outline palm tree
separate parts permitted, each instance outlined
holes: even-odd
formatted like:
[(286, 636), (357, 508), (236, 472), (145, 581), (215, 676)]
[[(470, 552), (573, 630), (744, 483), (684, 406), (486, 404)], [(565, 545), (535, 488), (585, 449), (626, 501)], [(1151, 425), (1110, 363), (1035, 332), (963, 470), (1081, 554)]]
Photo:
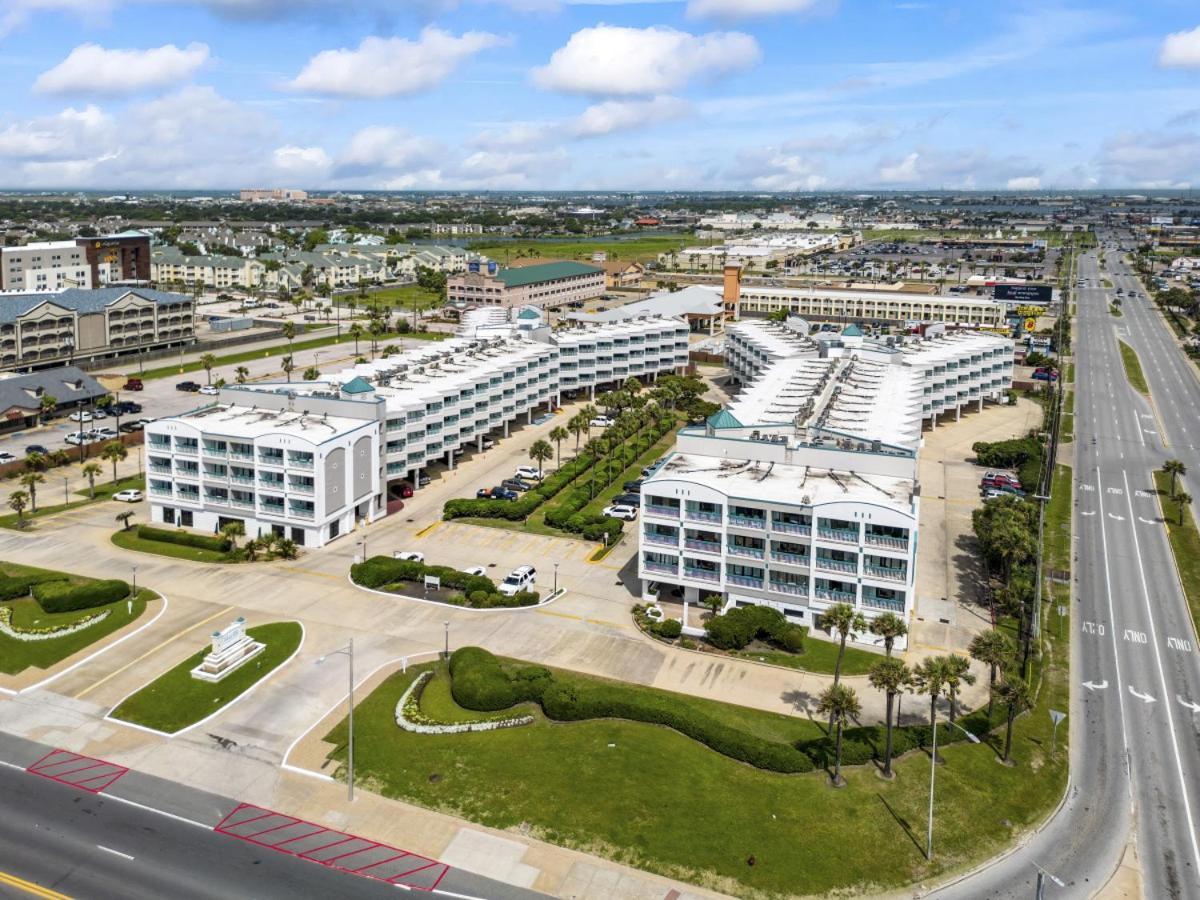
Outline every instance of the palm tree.
[(295, 323), (291, 321), (286, 321), (281, 328), (283, 336), (289, 341), (289, 351), (292, 347), (296, 333), (296, 327)]
[(629, 376), (622, 385), (622, 390), (630, 395), (636, 395), (642, 390), (643, 386), (641, 382), (634, 376)]
[(528, 452), (529, 457), (538, 463), (538, 476), (540, 481), (542, 475), (543, 463), (554, 456), (554, 450), (547, 441), (543, 439), (538, 439), (530, 448)]
[(587, 421), (583, 418), (581, 413), (577, 413), (568, 421), (567, 430), (574, 434), (576, 441), (575, 451), (577, 455), (579, 451), (580, 440), (583, 433), (588, 430)]
[(1169, 459), (1163, 465), (1163, 471), (1170, 476), (1170, 497), (1175, 498), (1178, 477), (1184, 476), (1187, 472), (1186, 466), (1180, 459)]
[(359, 339), (363, 336), (364, 332), (361, 323), (355, 322), (350, 325), (347, 333), (354, 339), (354, 348), (355, 356), (357, 357), (359, 353)]
[(245, 384), (251, 371), (245, 365), (238, 365), (235, 370), (235, 379), (238, 384)]
[(40, 423), (45, 424), (47, 417), (56, 411), (58, 406), (58, 399), (50, 394), (46, 394), (41, 397), (39, 405), (40, 417)]
[(840, 773), (843, 727), (849, 719), (858, 718), (862, 709), (855, 691), (849, 687), (835, 684), (826, 689), (821, 695), (818, 702), (818, 713), (829, 713), (831, 728), (836, 722), (835, 767), (833, 775), (833, 786), (840, 786), (844, 783)]
[(23, 528), (24, 524), (24, 511), (28, 505), (29, 497), (25, 491), (17, 490), (12, 493), (8, 500), (8, 506), (17, 514), (17, 522), (18, 528)]
[(37, 452), (30, 452), (24, 459), (24, 468), (28, 471), (43, 471), (47, 466), (48, 462), (47, 458), (44, 454)]
[(1191, 505), (1193, 501), (1191, 495), (1185, 492), (1180, 492), (1175, 498), (1178, 508), (1178, 526), (1182, 528), (1184, 519), (1184, 512), (1187, 506)]
[(944, 659), (940, 657), (930, 657), (921, 661), (913, 670), (913, 682), (918, 693), (927, 694), (930, 698), (930, 725), (931, 729), (935, 726), (936, 718), (936, 702), (946, 685), (946, 668)]
[(212, 369), (217, 365), (217, 357), (212, 353), (204, 353), (199, 360), (201, 366), (206, 372), (206, 376), (207, 384), (211, 385), (212, 381)]
[(821, 615), (822, 625), (828, 629), (832, 635), (835, 631), (840, 636), (840, 642), (839, 651), (835, 667), (834, 680), (835, 685), (840, 682), (840, 673), (848, 637), (853, 637), (865, 630), (867, 626), (865, 618), (849, 603), (839, 603), (832, 606)]
[(27, 490), (29, 495), (31, 510), (35, 515), (37, 511), (37, 485), (45, 482), (44, 476), (39, 471), (28, 471), (21, 475), (19, 481)]
[(82, 474), (88, 479), (89, 487), (90, 499), (95, 500), (95, 482), (96, 476), (102, 472), (102, 468), (97, 462), (89, 462), (82, 467)]
[(907, 634), (907, 626), (902, 618), (891, 612), (886, 612), (874, 618), (870, 623), (869, 629), (872, 634), (883, 638), (886, 657), (891, 657), (895, 641)]
[(289, 383), (290, 383), (291, 374), (295, 367), (293, 356), (289, 354), (282, 357), (281, 364), (281, 368), (284, 372)]
[(591, 440), (591, 422), (597, 415), (598, 411), (595, 405), (588, 403), (581, 409), (579, 414), (585, 423), (587, 430), (588, 439)]
[(871, 686), (886, 693), (886, 737), (883, 776), (890, 779), (892, 775), (891, 763), (893, 744), (893, 703), (900, 691), (912, 681), (912, 672), (901, 659), (887, 657), (874, 663), (869, 673)]
[(101, 453), (101, 458), (112, 463), (114, 476), (113, 483), (117, 481), (117, 463), (124, 460), (128, 457), (128, 450), (119, 440), (106, 443)]
[(1028, 687), (1025, 682), (1015, 676), (1011, 677), (1006, 676), (995, 689), (996, 699), (1007, 708), (1007, 719), (1003, 763), (1011, 765), (1011, 752), (1013, 729), (1014, 722), (1016, 717), (1031, 706), (1032, 699)]
[(303, 375), (304, 381), (316, 381), (320, 376), (320, 372), (316, 366), (310, 366), (304, 371)]
[(992, 713), (994, 692), (998, 672), (1010, 662), (1015, 652), (1015, 647), (1005, 634), (995, 629), (990, 629), (977, 635), (971, 640), (968, 651), (972, 658), (989, 666), (989, 691), (988, 718), (990, 723)]
[(970, 671), (970, 663), (968, 659), (956, 654), (949, 654), (945, 659), (946, 684), (950, 706), (949, 721), (953, 724), (956, 718), (957, 710), (957, 695), (959, 688), (963, 685), (973, 685), (977, 678)]
[(237, 539), (245, 535), (245, 529), (243, 523), (237, 521), (226, 524), (221, 530), (222, 536), (229, 540), (231, 549), (236, 549)]
[(555, 426), (549, 433), (548, 438), (555, 443), (556, 453), (556, 468), (561, 468), (561, 443), (570, 436), (568, 431), (561, 426)]

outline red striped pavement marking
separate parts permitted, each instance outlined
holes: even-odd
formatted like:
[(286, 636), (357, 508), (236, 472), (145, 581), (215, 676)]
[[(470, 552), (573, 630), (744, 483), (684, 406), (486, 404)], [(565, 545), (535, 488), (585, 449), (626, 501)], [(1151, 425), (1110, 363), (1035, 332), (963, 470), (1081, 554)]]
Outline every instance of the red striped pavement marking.
[[(100, 793), (128, 772), (127, 767), (61, 749), (54, 749), (28, 767), (27, 771), (45, 778), (92, 793)], [(71, 777), (103, 767), (107, 771), (80, 778)]]

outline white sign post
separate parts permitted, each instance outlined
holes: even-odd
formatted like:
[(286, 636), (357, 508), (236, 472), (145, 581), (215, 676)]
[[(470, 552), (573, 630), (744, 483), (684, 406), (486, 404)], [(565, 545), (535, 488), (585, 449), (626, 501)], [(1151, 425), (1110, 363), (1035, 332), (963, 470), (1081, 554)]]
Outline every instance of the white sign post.
[(1061, 721), (1066, 718), (1067, 713), (1052, 709), (1051, 709), (1050, 708), (1049, 713), (1053, 723), (1052, 738), (1052, 752), (1054, 751), (1056, 744), (1056, 736), (1057, 728)]

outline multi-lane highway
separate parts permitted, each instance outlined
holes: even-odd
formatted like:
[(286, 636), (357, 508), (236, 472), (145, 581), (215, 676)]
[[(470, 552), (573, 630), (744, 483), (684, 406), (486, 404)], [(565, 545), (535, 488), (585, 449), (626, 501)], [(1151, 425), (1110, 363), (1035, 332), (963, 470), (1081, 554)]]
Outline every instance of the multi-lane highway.
[[(1031, 897), (1039, 865), (1062, 881), (1066, 887), (1048, 886), (1046, 896), (1089, 897), (1111, 877), (1128, 842), (1136, 844), (1145, 897), (1183, 898), (1200, 896), (1200, 854), (1196, 829), (1200, 807), (1200, 666), (1194, 629), (1177, 577), (1150, 475), (1167, 457), (1178, 456), (1200, 474), (1200, 436), (1196, 432), (1200, 385), (1165, 325), (1116, 254), (1109, 253), (1114, 289), (1105, 289), (1096, 250), (1080, 256), (1079, 274), (1089, 286), (1079, 291), (1075, 347), (1075, 598), (1072, 616), (1071, 784), (1064, 807), (1045, 829), (1008, 858), (942, 892), (945, 897)], [(1153, 392), (1154, 406), (1130, 387), (1124, 372), (1117, 340), (1124, 340), (1139, 352)], [(1119, 318), (1108, 313), (1115, 287), (1135, 292)]]

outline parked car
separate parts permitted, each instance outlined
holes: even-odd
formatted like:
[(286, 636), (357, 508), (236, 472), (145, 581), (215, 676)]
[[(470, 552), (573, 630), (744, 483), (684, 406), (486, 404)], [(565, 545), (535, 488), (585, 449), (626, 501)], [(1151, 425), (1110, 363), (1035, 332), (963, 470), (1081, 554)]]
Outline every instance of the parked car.
[(636, 508), (640, 508), (641, 502), (641, 496), (637, 493), (624, 493), (615, 497), (613, 501), (614, 505), (625, 506)]
[(507, 596), (512, 596), (519, 592), (530, 590), (536, 581), (536, 571), (534, 567), (527, 565), (516, 567), (498, 586), (499, 592)]
[(79, 410), (69, 415), (71, 421), (82, 423), (90, 422), (94, 419), (92, 415), (88, 410)]
[(0, 451), (0, 464), (14, 461), (18, 458), (14, 454), (4, 451)]
[(517, 467), (515, 474), (515, 478), (534, 480), (539, 480), (540, 476), (537, 467), (528, 465), (522, 465)]
[(103, 407), (98, 407), (91, 412), (91, 414), (93, 419), (99, 419), (106, 418), (109, 414)]
[(393, 558), (406, 561), (424, 562), (425, 557), (423, 553), (416, 551), (393, 551)]
[(419, 487), (423, 487), (427, 486), (432, 482), (429, 476), (421, 472), (417, 477), (417, 482)]
[(995, 488), (1004, 485), (1009, 485), (1017, 488), (1021, 488), (1021, 483), (1017, 478), (1009, 473), (1001, 472), (994, 472), (988, 471), (982, 478), (980, 483), (982, 488)]
[(117, 501), (130, 503), (142, 501), (144, 498), (143, 491), (135, 489), (126, 489), (113, 494), (112, 499)]
[(413, 487), (408, 481), (401, 481), (399, 487), (399, 495), (401, 499), (408, 499), (412, 497), (414, 493)]
[(1002, 493), (1014, 495), (1022, 498), (1026, 496), (1026, 492), (1019, 487), (1009, 483), (1002, 483), (997, 485), (994, 489)]
[(120, 401), (113, 405), (112, 409), (121, 415), (136, 414), (143, 412), (143, 407), (138, 403), (130, 401)]
[(501, 487), (510, 490), (518, 492), (523, 492), (528, 490), (533, 486), (521, 479), (515, 478), (513, 479), (507, 479), (501, 482)]
[(188, 380), (176, 383), (176, 390), (184, 392), (198, 392), (201, 386), (199, 383)]
[(487, 437), (483, 437), (481, 441), (481, 446), (484, 451), (488, 450), (494, 447), (494, 442), (491, 438)]
[(122, 423), (119, 427), (119, 432), (129, 434), (143, 429), (143, 425), (138, 421), (134, 421)]
[(589, 427), (595, 427), (604, 428), (609, 427), (614, 424), (614, 420), (606, 416), (601, 415), (591, 419), (589, 423)]
[(198, 393), (204, 395), (211, 396), (219, 394), (219, 388), (213, 385), (206, 385), (199, 388)]
[(35, 454), (47, 455), (49, 451), (44, 445), (36, 444), (28, 445), (25, 448), (26, 455)]
[(128, 391), (140, 391), (145, 389), (141, 378), (129, 378), (124, 384), (122, 389)]
[(111, 440), (119, 437), (119, 433), (116, 429), (108, 427), (100, 427), (102, 428), (95, 429), (93, 433), (97, 439)]
[(639, 493), (644, 482), (644, 479), (638, 479), (636, 480), (626, 481), (623, 486), (623, 490), (627, 492), (635, 492)]
[(644, 479), (651, 477), (665, 462), (665, 457), (644, 468), (641, 473)]
[(637, 509), (631, 506), (619, 505), (614, 504), (607, 507), (602, 511), (602, 515), (606, 517), (616, 518), (628, 521), (633, 521), (637, 516)]
[(486, 575), (486, 568), (482, 566), (474, 566), (463, 570), (465, 574), (473, 576), (482, 576)]
[(1005, 493), (995, 488), (989, 488), (984, 491), (983, 496), (984, 501), (994, 499), (1000, 497), (1005, 496)]

